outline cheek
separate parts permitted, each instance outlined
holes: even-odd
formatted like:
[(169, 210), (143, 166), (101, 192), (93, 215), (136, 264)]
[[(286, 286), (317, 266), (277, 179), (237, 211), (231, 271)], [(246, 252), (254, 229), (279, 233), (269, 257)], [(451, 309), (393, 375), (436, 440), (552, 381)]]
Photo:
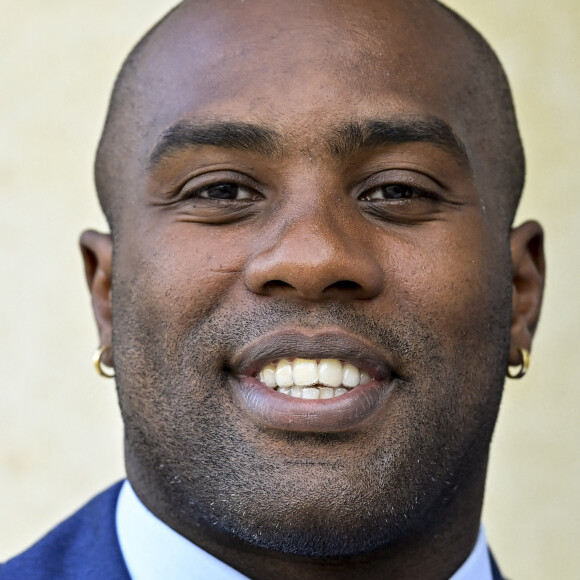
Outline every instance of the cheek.
[[(171, 399), (182, 402), (191, 399), (195, 402), (204, 397), (203, 389), (191, 387), (200, 379), (192, 375), (194, 366), (199, 376), (203, 372), (220, 372), (219, 348), (212, 348), (213, 358), (207, 359), (209, 349), (199, 347), (195, 339), (200, 329), (214, 310), (220, 307), (227, 298), (243, 262), (240, 251), (241, 245), (224, 243), (209, 232), (204, 237), (194, 236), (192, 224), (179, 224), (172, 230), (158, 236), (154, 231), (141, 237), (139, 243), (125, 243), (116, 258), (113, 286), (113, 337), (115, 349), (115, 363), (121, 395), (121, 404), (126, 414), (152, 418), (173, 413)], [(194, 365), (190, 358), (194, 350), (198, 359)], [(164, 391), (171, 392), (169, 399), (164, 395)]]
[(409, 259), (394, 261), (394, 275), (398, 279), (403, 314), (413, 313), (420, 317), (425, 333), (433, 337), (433, 349), (438, 351), (437, 358), (430, 361), (437, 372), (429, 378), (414, 362), (410, 362), (410, 371), (422, 385), (415, 394), (443, 420), (448, 421), (454, 416), (456, 426), (465, 422), (464, 429), (476, 432), (481, 421), (493, 422), (493, 411), (499, 403), (508, 346), (511, 315), (511, 282), (509, 248), (499, 239), (490, 243), (491, 235), (474, 225), (470, 230), (439, 231), (437, 236), (422, 238), (420, 245), (415, 245), (404, 253)]
[[(222, 243), (209, 233), (204, 237), (192, 235), (192, 228), (184, 223), (164, 236), (143, 236), (139, 245), (126, 244), (116, 261), (116, 272), (113, 286), (115, 363), (121, 408), (132, 454), (143, 454), (143, 461), (148, 461), (162, 448), (169, 457), (174, 447), (185, 456), (192, 453), (191, 449), (185, 450), (186, 444), (203, 439), (204, 428), (221, 415), (212, 399), (208, 400), (208, 384), (216, 391), (225, 388), (220, 384), (221, 370), (220, 345), (211, 345), (211, 336), (199, 336), (200, 330), (213, 311), (222, 305), (243, 263), (239, 245)], [(220, 399), (220, 410), (228, 418), (232, 412), (228, 397)], [(139, 441), (145, 441), (155, 452), (139, 447)]]
[[(509, 254), (504, 251), (501, 241), (491, 245), (486, 234), (474, 227), (470, 231), (437, 229), (394, 241), (384, 247), (387, 292), (383, 299), (383, 310), (392, 314), (393, 328), (405, 328), (406, 322), (412, 321), (405, 330), (408, 347), (400, 368), (404, 380), (393, 398), (382, 430), (397, 442), (392, 446), (403, 459), (414, 455), (419, 447), (427, 449), (430, 441), (437, 447), (445, 443), (451, 453), (460, 456), (463, 448), (480, 437), (483, 446), (491, 435), (503, 383), (503, 368), (509, 342), (510, 302), (511, 296)], [(420, 445), (412, 440), (412, 432), (424, 434)]]
[(245, 258), (243, 242), (230, 236), (220, 236), (218, 231), (195, 224), (182, 223), (158, 233), (163, 234), (142, 236), (140, 245), (129, 248), (124, 257), (118, 259), (117, 268), (129, 289), (134, 303), (147, 309), (150, 315), (158, 315), (166, 324), (184, 322), (191, 323), (205, 315), (221, 302), (243, 267)]
[(440, 336), (449, 339), (470, 333), (470, 329), (478, 332), (492, 319), (497, 318), (498, 312), (509, 322), (510, 313), (505, 307), (506, 298), (509, 294), (509, 257), (499, 244), (489, 244), (490, 236), (476, 225), (469, 230), (465, 228), (442, 228), (424, 235), (402, 240), (398, 249), (392, 260), (390, 269), (403, 309), (420, 314), (424, 321), (438, 327)]
[(504, 249), (501, 240), (490, 242), (490, 234), (472, 223), (469, 229), (439, 229), (430, 235), (403, 240), (391, 262), (393, 293), (392, 299), (397, 305), (399, 319), (415, 318), (417, 322), (412, 341), (415, 354), (406, 360), (404, 370), (415, 385), (409, 401), (403, 396), (400, 404), (406, 407), (418, 404), (431, 412), (433, 421), (451, 422), (457, 426), (466, 421), (465, 429), (476, 431), (481, 420), (492, 422), (491, 409), (496, 409), (503, 384), (503, 371), (509, 344), (509, 331), (511, 316), (511, 283), (509, 250)]

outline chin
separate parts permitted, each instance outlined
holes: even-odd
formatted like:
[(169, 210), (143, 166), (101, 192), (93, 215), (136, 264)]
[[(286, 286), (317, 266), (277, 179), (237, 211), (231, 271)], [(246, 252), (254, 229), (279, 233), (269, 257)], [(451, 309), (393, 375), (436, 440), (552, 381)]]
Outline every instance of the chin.
[[(282, 521), (276, 526), (270, 522), (267, 528), (259, 525), (248, 524), (244, 526), (237, 525), (224, 527), (222, 522), (222, 532), (252, 547), (290, 556), (305, 557), (319, 559), (339, 559), (365, 555), (401, 542), (413, 532), (413, 522), (421, 519), (406, 513), (387, 519), (383, 517), (378, 520), (364, 520), (353, 523), (329, 519), (325, 522), (318, 522), (298, 527), (293, 527)], [(324, 514), (320, 514), (319, 520), (324, 519)]]
[[(410, 539), (424, 527), (430, 512), (440, 512), (437, 506), (446, 503), (434, 487), (419, 501), (413, 491), (405, 498), (391, 491), (376, 495), (360, 490), (356, 493), (334, 490), (328, 490), (334, 501), (330, 501), (321, 494), (313, 494), (312, 489), (295, 487), (295, 497), (280, 495), (267, 501), (263, 497), (250, 503), (249, 498), (237, 504), (224, 505), (223, 511), (205, 511), (204, 523), (225, 536), (234, 539), (254, 548), (291, 556), (321, 559), (338, 559), (366, 555)], [(390, 496), (393, 502), (384, 500)]]

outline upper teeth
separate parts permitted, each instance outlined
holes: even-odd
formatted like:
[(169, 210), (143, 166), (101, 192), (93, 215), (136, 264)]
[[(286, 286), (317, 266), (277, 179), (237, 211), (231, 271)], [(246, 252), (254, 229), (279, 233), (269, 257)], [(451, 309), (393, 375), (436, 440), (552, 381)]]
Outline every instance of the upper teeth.
[(370, 376), (353, 365), (336, 359), (324, 359), (318, 360), (297, 358), (292, 361), (284, 359), (268, 364), (258, 373), (257, 378), (267, 386), (274, 389), (278, 388), (279, 392), (302, 398), (330, 398), (347, 392), (347, 390), (371, 381)]

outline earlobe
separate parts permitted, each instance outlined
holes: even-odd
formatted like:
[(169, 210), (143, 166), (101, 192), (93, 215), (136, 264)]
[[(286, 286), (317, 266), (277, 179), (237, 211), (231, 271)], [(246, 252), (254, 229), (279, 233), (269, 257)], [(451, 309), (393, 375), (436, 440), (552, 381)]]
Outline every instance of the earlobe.
[[(91, 295), (93, 309), (99, 332), (101, 346), (110, 346), (112, 342), (112, 316), (111, 293), (112, 267), (112, 240), (110, 234), (103, 234), (90, 229), (81, 234), (80, 245), (84, 262), (86, 279)], [(103, 356), (103, 362), (108, 366), (113, 366), (110, 348)]]
[(509, 361), (510, 365), (520, 365), (522, 361), (521, 348), (530, 351), (533, 337), (539, 318), (543, 294), (545, 274), (545, 266), (543, 244), (543, 231), (540, 225), (534, 221), (529, 221), (512, 230), (510, 240), (512, 263), (512, 311), (510, 352)]

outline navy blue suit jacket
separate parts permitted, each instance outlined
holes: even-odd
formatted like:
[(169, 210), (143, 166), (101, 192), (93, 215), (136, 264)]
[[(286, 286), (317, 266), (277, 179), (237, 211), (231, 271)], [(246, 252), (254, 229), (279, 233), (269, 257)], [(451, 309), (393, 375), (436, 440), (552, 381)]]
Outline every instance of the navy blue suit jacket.
[[(122, 482), (119, 482), (93, 499), (76, 513), (54, 529), (29, 549), (0, 567), (0, 580), (131, 580), (120, 550), (115, 525), (116, 504)], [(492, 557), (493, 580), (503, 580)]]
[(116, 504), (122, 481), (97, 496), (72, 516), (55, 528), (29, 549), (0, 567), (0, 580), (131, 580), (120, 550), (115, 523)]

